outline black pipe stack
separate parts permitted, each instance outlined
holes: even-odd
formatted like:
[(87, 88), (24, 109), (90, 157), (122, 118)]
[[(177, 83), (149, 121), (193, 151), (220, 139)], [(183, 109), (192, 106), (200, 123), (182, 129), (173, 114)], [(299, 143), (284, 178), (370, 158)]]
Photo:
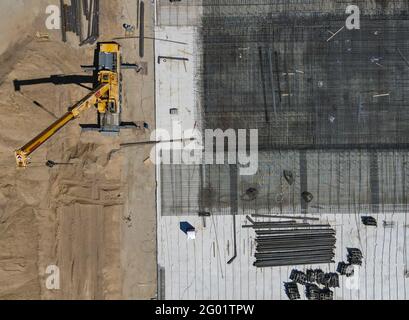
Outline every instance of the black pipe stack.
[(249, 227), (254, 229), (256, 234), (256, 246), (254, 266), (261, 268), (266, 267), (319, 264), (334, 263), (333, 259), (335, 254), (335, 242), (336, 244), (335, 230), (328, 224), (312, 224), (305, 222), (299, 223), (294, 220), (280, 221), (270, 221), (256, 222), (248, 217), (249, 221), (253, 224), (242, 227)]
[[(79, 37), (80, 45), (88, 44), (92, 44), (96, 42), (99, 36), (99, 15), (100, 5), (99, 0), (71, 0), (70, 5), (66, 4), (64, 0), (60, 0), (62, 20), (62, 39), (65, 43), (67, 40), (66, 32), (73, 32)], [(83, 24), (85, 20), (87, 32), (84, 38), (84, 32)]]

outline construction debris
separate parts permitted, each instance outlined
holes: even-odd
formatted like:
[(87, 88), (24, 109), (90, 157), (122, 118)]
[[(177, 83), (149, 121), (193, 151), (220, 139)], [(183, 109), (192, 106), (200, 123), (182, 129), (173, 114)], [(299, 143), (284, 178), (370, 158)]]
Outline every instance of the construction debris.
[(361, 219), (363, 224), (367, 226), (373, 226), (377, 227), (377, 221), (374, 217), (368, 216), (362, 216)]
[(320, 300), (321, 293), (321, 289), (315, 284), (310, 283), (306, 284), (306, 296), (308, 300)]
[(383, 223), (383, 227), (386, 228), (393, 228), (395, 226), (395, 222), (393, 221), (388, 221), (384, 220)]
[(320, 300), (333, 300), (334, 296), (333, 298), (333, 291), (329, 290), (331, 289), (325, 288), (320, 291)]
[(285, 291), (286, 294), (290, 300), (297, 300), (301, 298), (298, 288), (297, 284), (293, 282), (286, 282), (288, 283), (284, 283)]
[(363, 256), (361, 250), (360, 250), (356, 248), (347, 248), (348, 253), (347, 258), (349, 264), (354, 265), (362, 265), (362, 260)]
[(323, 275), (318, 277), (317, 282), (317, 283), (322, 285), (326, 287), (327, 288), (336, 288), (340, 286), (339, 283), (339, 275), (336, 273), (326, 273)]
[(293, 281), (302, 285), (305, 285), (307, 282), (307, 277), (305, 273), (297, 270), (295, 269), (293, 269), (290, 275), (290, 280), (294, 280)]
[[(312, 283), (317, 281), (317, 275), (316, 270), (317, 270), (319, 269), (313, 270), (314, 269), (309, 269), (306, 271), (307, 281), (307, 282)], [(322, 273), (322, 270), (318, 270), (321, 271)]]
[[(291, 286), (287, 282), (286, 291), (287, 296), (294, 298), (297, 296), (295, 292), (295, 288), (298, 284), (305, 285), (306, 289), (306, 296), (308, 300), (333, 300), (333, 292), (328, 288), (335, 288), (339, 287), (339, 277), (337, 273), (325, 273), (320, 269), (314, 269), (316, 270), (308, 269), (305, 274), (304, 272), (293, 269), (290, 275), (290, 279), (293, 281)], [(324, 288), (320, 288), (321, 285)]]
[(258, 189), (251, 187), (247, 189), (245, 193), (242, 197), (242, 200), (247, 201), (252, 201), (256, 199), (258, 195), (259, 192)]
[(48, 33), (36, 32), (36, 35), (35, 35), (38, 41), (49, 41), (50, 39), (50, 35)]
[(321, 219), (317, 217), (300, 216), (296, 216), (278, 215), (260, 214), (252, 214), (253, 217), (265, 218), (278, 219), (284, 219), (303, 220), (310, 220), (317, 221)]
[(340, 262), (338, 265), (337, 270), (338, 273), (342, 275), (345, 275), (346, 277), (350, 277), (354, 275), (354, 266), (350, 264), (348, 264), (344, 262)]
[(306, 191), (302, 193), (302, 197), (305, 202), (309, 203), (314, 199), (313, 195), (309, 192)]
[(72, 163), (68, 163), (64, 162), (66, 163), (51, 161), (53, 160), (48, 160), (45, 164), (47, 167), (52, 168), (58, 165), (73, 165)]
[(384, 97), (388, 96), (391, 94), (389, 93), (384, 93), (380, 94), (377, 94), (373, 95), (373, 98)]
[(290, 186), (293, 185), (295, 180), (292, 172), (287, 170), (284, 170), (283, 175), (285, 179)]
[(321, 289), (316, 285), (314, 284), (307, 284), (306, 287), (306, 296), (308, 300), (333, 300), (333, 291), (327, 288)]

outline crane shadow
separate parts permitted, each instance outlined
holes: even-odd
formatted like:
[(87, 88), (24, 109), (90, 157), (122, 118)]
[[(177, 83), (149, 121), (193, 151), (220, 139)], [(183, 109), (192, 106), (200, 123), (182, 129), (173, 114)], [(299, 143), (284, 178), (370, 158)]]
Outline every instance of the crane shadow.
[(21, 80), (15, 79), (13, 82), (15, 91), (20, 91), (22, 86), (27, 86), (40, 84), (51, 83), (55, 85), (75, 84), (89, 90), (93, 89), (83, 84), (94, 84), (95, 80), (95, 76), (85, 75), (52, 75), (49, 77), (40, 78), (32, 79)]

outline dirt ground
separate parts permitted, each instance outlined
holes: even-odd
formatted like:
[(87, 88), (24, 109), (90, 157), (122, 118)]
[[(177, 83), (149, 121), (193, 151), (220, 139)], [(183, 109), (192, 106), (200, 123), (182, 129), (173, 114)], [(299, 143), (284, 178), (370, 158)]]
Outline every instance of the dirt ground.
[[(21, 146), (65, 112), (67, 108), (85, 95), (87, 90), (74, 84), (58, 85), (47, 83), (22, 87), (20, 92), (14, 91), (13, 80), (40, 78), (60, 74), (84, 74), (79, 65), (92, 63), (95, 46), (80, 47), (74, 37), (64, 44), (58, 30), (49, 31), (45, 27), (45, 6), (60, 1), (20, 0), (0, 2), (0, 137), (0, 299), (150, 299), (156, 297), (155, 174), (154, 166), (143, 162), (149, 156), (150, 146), (122, 149), (120, 143), (149, 140), (149, 131), (128, 130), (117, 137), (102, 136), (98, 133), (81, 133), (79, 123), (95, 123), (95, 111), (90, 110), (83, 116), (67, 126), (33, 154), (30, 168), (23, 170), (16, 169), (13, 151)], [(145, 76), (128, 70), (124, 75), (124, 121), (145, 121), (154, 127), (153, 42), (146, 41), (144, 58), (137, 57), (137, 40), (121, 40), (126, 62), (147, 62), (149, 72)], [(115, 36), (123, 36), (122, 24), (136, 18), (135, 0), (101, 1), (101, 41), (110, 40)], [(60, 270), (60, 290), (46, 289), (46, 267), (56, 265)], [(146, 34), (150, 35), (153, 24), (151, 5), (149, 0), (146, 4)], [(50, 34), (50, 41), (43, 42), (34, 37), (37, 31)], [(71, 164), (57, 166), (51, 169), (44, 165), (47, 160)]]

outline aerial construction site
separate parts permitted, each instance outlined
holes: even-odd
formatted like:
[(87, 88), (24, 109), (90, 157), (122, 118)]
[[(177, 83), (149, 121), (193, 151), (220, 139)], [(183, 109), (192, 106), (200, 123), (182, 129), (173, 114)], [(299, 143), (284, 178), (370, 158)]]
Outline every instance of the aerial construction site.
[(340, 0), (111, 0), (20, 0), (0, 2), (0, 265), (0, 299), (97, 300), (406, 300), (409, 293), (408, 241), (409, 155), (409, 75), (409, 2), (402, 0), (357, 0), (352, 2)]

